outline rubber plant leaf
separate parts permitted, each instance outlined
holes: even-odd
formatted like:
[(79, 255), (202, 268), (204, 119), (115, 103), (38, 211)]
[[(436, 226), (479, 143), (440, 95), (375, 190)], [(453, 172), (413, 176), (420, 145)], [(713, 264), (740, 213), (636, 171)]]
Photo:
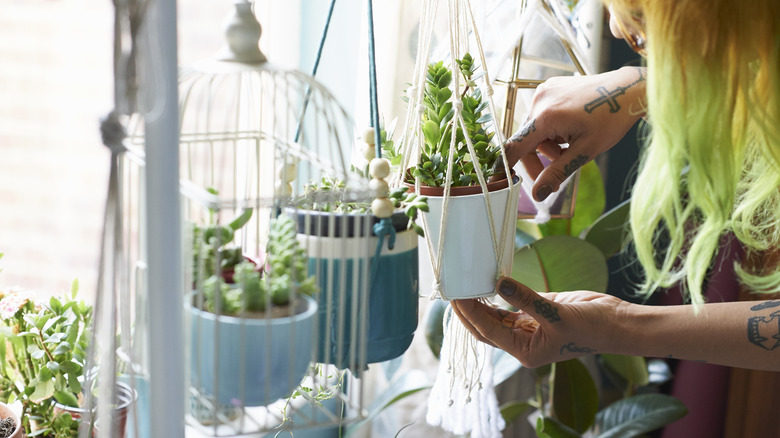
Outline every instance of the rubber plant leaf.
[(601, 216), (588, 228), (581, 233), (580, 237), (598, 247), (607, 259), (613, 256), (622, 250), (625, 246), (628, 229), (628, 218), (630, 207), (630, 199), (623, 202)]
[(528, 401), (513, 401), (504, 404), (500, 408), (500, 412), (506, 424), (508, 424), (514, 421), (529, 409), (533, 407)]
[(630, 356), (610, 354), (603, 354), (599, 357), (604, 363), (609, 371), (616, 373), (621, 379), (625, 385), (623, 391), (627, 393), (640, 386), (646, 386), (649, 382), (649, 377), (646, 359), (639, 356)]
[(563, 424), (580, 433), (587, 431), (594, 423), (599, 406), (598, 390), (586, 367), (577, 358), (556, 363), (554, 369), (553, 410), (557, 419)]
[(515, 254), (513, 264), (512, 277), (531, 288), (540, 292), (582, 290), (588, 290), (600, 292), (606, 292), (608, 277), (608, 269), (607, 264), (600, 250), (586, 241), (570, 236), (547, 236), (519, 249)]
[(597, 438), (628, 438), (638, 436), (660, 428), (681, 418), (687, 413), (687, 409), (681, 401), (669, 395), (651, 393), (649, 394), (641, 394), (620, 400), (605, 408), (597, 415), (596, 424)]
[(538, 438), (581, 438), (580, 434), (554, 419), (546, 417), (540, 417), (537, 419), (536, 432)]

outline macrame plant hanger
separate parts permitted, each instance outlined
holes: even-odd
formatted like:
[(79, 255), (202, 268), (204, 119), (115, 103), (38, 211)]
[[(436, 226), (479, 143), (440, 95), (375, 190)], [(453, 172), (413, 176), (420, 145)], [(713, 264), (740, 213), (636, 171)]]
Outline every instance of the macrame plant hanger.
[[(122, 175), (122, 164), (127, 148), (124, 143), (127, 133), (123, 120), (137, 111), (138, 80), (136, 67), (139, 35), (148, 5), (147, 0), (114, 0), (114, 109), (101, 120), (100, 129), (103, 144), (111, 151), (109, 180), (101, 241), (100, 258), (92, 332), (92, 337), (85, 366), (84, 401), (85, 423), (94, 423), (96, 419), (102, 419), (100, 428), (80, 427), (79, 438), (119, 436), (119, 423), (112, 419), (113, 402), (116, 398), (117, 353), (133, 368), (135, 362), (131, 345), (130, 311), (129, 294), (123, 242)], [(138, 410), (134, 409), (129, 422), (138, 431)], [(130, 369), (130, 390), (135, 395), (135, 370)], [(97, 379), (97, 393), (93, 395), (92, 387)], [(118, 319), (121, 315), (122, 322), (118, 332)], [(96, 417), (91, 419), (90, 412), (96, 412)], [(122, 333), (119, 346), (117, 333)]]
[[(500, 437), (505, 424), (500, 414), (493, 384), (493, 349), (475, 339), (452, 314), (452, 309), (448, 308), (443, 320), (444, 336), (438, 373), (429, 398), (427, 421), (455, 434), (469, 434), (473, 437)], [(453, 166), (456, 144), (455, 129), (460, 126), (464, 133), (468, 132), (462, 114), (463, 104), (460, 98), (459, 66), (456, 62), (468, 50), (471, 36), (475, 45), (475, 62), (480, 62), (485, 72), (481, 79), (484, 99), (488, 102), (486, 109), (495, 121), (497, 112), (492, 96), (493, 90), (474, 14), (469, 0), (447, 0), (449, 31), (449, 67), (452, 72), (451, 99), (454, 115), (448, 123), (452, 130), (441, 207), (441, 216), (438, 223), (432, 223), (427, 214), (422, 219), (433, 277), (430, 298), (453, 299), (451, 287), (445, 280), (445, 252), (455, 239), (475, 239), (474, 235), (462, 235), (447, 239), (448, 217), (451, 203), (456, 202), (451, 195)], [(434, 24), (439, 0), (423, 0), (418, 39), (419, 43), (412, 86), (407, 91), (409, 102), (404, 131), (403, 162), (394, 178), (394, 183), (402, 183), (407, 169), (419, 162), (423, 150), (422, 116), (426, 109), (424, 102), (427, 70), (432, 45)], [(508, 253), (501, 246), (508, 239), (513, 240), (519, 182), (510, 176), (512, 172), (503, 147), (501, 149), (502, 169), (507, 177), (508, 192), (502, 212), (500, 203), (489, 195), (486, 178), (479, 165), (475, 167), (490, 233), (482, 235), (491, 241), (496, 268), (487, 277), (487, 291), (480, 291), (475, 297), (493, 296), (493, 286), (500, 275), (508, 275), (507, 264), (511, 267), (512, 248)], [(473, 143), (468, 135), (463, 135), (470, 157), (477, 157)], [(492, 142), (504, 145), (504, 134), (496, 127)], [(415, 192), (420, 193), (421, 183), (419, 176), (414, 179)], [(437, 232), (438, 240), (432, 239), (432, 232)], [(458, 257), (473, 257), (464, 253)]]

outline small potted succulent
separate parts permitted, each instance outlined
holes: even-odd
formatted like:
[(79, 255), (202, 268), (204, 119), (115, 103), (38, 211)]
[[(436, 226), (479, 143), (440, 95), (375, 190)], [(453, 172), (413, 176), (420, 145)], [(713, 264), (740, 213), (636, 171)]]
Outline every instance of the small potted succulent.
[[(304, 192), (285, 213), (295, 217), (298, 225), (298, 239), (306, 249), (309, 259), (309, 272), (317, 276), (321, 292), (318, 296), (320, 328), (320, 336), (317, 358), (319, 362), (334, 364), (341, 368), (361, 368), (367, 364), (381, 362), (400, 356), (410, 347), (418, 320), (418, 235), (422, 235), (422, 228), (415, 222), (418, 212), (427, 210), (427, 198), (409, 192), (407, 187), (396, 188), (387, 195), (395, 209), (390, 219), (396, 236), (388, 240), (377, 236), (378, 218), (372, 214), (371, 201), (349, 199), (350, 193), (343, 180), (324, 176), (319, 183), (306, 185)], [(366, 318), (366, 331), (354, 325), (360, 325), (360, 318)], [(366, 345), (364, 360), (359, 347)], [(358, 319), (352, 317), (354, 311), (358, 311)]]
[[(87, 353), (91, 335), (93, 307), (82, 300), (77, 300), (78, 282), (74, 281), (71, 287), (71, 293), (62, 298), (52, 297), (46, 302), (36, 303), (31, 296), (23, 293), (11, 293), (0, 299), (0, 315), (2, 322), (0, 329), (0, 373), (1, 385), (0, 398), (4, 402), (20, 401), (22, 406), (21, 423), (28, 435), (47, 437), (71, 437), (82, 427), (94, 427), (81, 420), (95, 417), (83, 415), (90, 410), (84, 407), (85, 393), (94, 389), (95, 380), (86, 378), (96, 374), (87, 372)], [(135, 390), (117, 381), (117, 402), (111, 419), (119, 437), (124, 436), (124, 428), (128, 410), (136, 398)]]
[[(441, 238), (444, 242), (441, 255), (440, 292), (444, 299), (470, 298), (493, 295), (497, 272), (506, 275), (511, 271), (515, 218), (509, 216), (509, 211), (515, 214), (519, 195), (519, 178), (513, 174), (511, 185), (502, 167), (501, 148), (494, 140), (494, 132), (488, 129), (493, 117), (484, 111), (489, 106), (476, 82), (477, 68), (470, 54), (466, 53), (457, 63), (462, 86), (460, 90), (453, 90), (453, 73), (442, 61), (429, 64), (422, 104), (424, 108), (420, 119), (422, 138), (419, 162), (405, 172), (404, 183), (429, 198), (430, 212), (426, 213), (431, 247), (438, 250), (442, 217), (446, 215), (446, 232)], [(455, 119), (453, 96), (455, 92), (462, 105), (462, 123)], [(447, 211), (443, 211), (449, 164), (452, 160)], [(479, 182), (477, 169), (481, 170), (487, 184), (486, 194)], [(501, 266), (497, 266), (496, 249), (501, 253)], [(467, 136), (473, 146), (475, 154), (469, 152)], [(450, 151), (454, 134), (455, 150)], [(494, 241), (499, 242), (498, 248), (494, 247)]]
[[(266, 405), (291, 393), (305, 375), (312, 357), (312, 341), (317, 304), (311, 297), (317, 290), (315, 279), (307, 274), (306, 255), (297, 243), (295, 224), (284, 215), (271, 220), (264, 264), (260, 266), (244, 258), (236, 264), (221, 266), (234, 272), (229, 277), (223, 274), (217, 255), (225, 252), (241, 254), (241, 248), (230, 248), (233, 233), (220, 240), (218, 251), (212, 251), (203, 264), (219, 266), (206, 277), (201, 273), (195, 279), (196, 290), (190, 298), (191, 329), (191, 377), (193, 385), (203, 396), (215, 397), (219, 404), (226, 406), (255, 406)], [(214, 238), (209, 241), (192, 242), (195, 249), (214, 245)], [(205, 232), (194, 236), (206, 237)], [(227, 227), (234, 232), (239, 228)], [(242, 218), (238, 223), (247, 224)]]

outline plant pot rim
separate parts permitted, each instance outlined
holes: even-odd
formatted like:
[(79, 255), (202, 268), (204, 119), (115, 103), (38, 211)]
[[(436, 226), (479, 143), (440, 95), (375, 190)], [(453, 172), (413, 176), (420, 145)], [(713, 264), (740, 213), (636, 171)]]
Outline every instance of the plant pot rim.
[[(318, 308), (317, 303), (313, 298), (305, 295), (298, 295), (298, 298), (303, 300), (306, 305), (305, 310), (292, 316), (288, 316), (272, 318), (261, 318), (245, 317), (229, 315), (220, 315), (198, 308), (191, 304), (189, 306), (192, 313), (196, 316), (201, 318), (230, 324), (252, 326), (260, 326), (265, 327), (271, 325), (284, 325), (307, 319), (311, 317), (316, 313)], [(198, 292), (193, 292), (193, 295)]]
[(4, 412), (0, 414), (0, 417), (5, 418), (12, 418), (15, 424), (15, 428), (9, 436), (12, 437), (18, 436), (19, 437), (23, 437), (25, 433), (21, 432), (22, 428), (21, 418), (15, 413), (7, 403), (0, 402), (0, 410), (3, 410)]
[[(481, 185), (475, 185), (450, 187), (450, 197), (475, 195), (484, 194)], [(508, 180), (505, 176), (505, 173), (501, 172), (495, 176), (504, 177), (499, 180), (486, 183), (488, 192), (494, 192), (509, 187)], [(435, 197), (444, 197), (444, 187), (427, 186), (420, 184), (420, 194), (424, 196)], [(415, 193), (415, 184), (409, 183), (404, 180), (403, 184), (409, 187), (409, 191)], [(519, 184), (519, 178), (513, 168), (512, 170), (513, 183)], [(407, 169), (407, 175), (410, 175), (410, 169)]]
[[(327, 212), (316, 210), (285, 207), (285, 214), (293, 216), (296, 222), (298, 234), (321, 236), (330, 236), (329, 222), (332, 218), (335, 222), (333, 227), (334, 237), (342, 237), (342, 228), (346, 229), (346, 237), (366, 237), (365, 229), (356, 225), (358, 220), (368, 220), (367, 228), (370, 236), (376, 237), (372, 226), (381, 220), (369, 212), (360, 213), (354, 212), (347, 213), (341, 212)], [(403, 209), (395, 209), (391, 219), (396, 232), (401, 232), (407, 229), (409, 219)], [(306, 217), (310, 218), (308, 230), (306, 224)], [(345, 228), (341, 221), (347, 220)]]
[[(121, 382), (116, 382), (116, 386), (119, 388), (124, 389), (126, 393), (130, 394), (130, 398), (117, 405), (112, 409), (116, 410), (122, 410), (127, 408), (137, 400), (138, 394), (136, 390), (129, 385), (125, 383)], [(55, 402), (55, 406), (68, 411), (69, 412), (73, 412), (81, 414), (86, 413), (90, 410), (80, 407), (76, 407), (65, 405), (61, 403)], [(117, 394), (120, 392), (118, 390)]]

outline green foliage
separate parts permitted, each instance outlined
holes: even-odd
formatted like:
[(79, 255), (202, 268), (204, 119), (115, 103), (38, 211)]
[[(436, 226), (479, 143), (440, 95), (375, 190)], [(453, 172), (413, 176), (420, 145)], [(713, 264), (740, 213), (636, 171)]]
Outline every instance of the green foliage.
[(293, 290), (299, 295), (312, 296), (317, 290), (315, 278), (307, 275), (306, 258), (305, 250), (298, 244), (296, 237), (297, 232), (294, 221), (289, 217), (282, 215), (271, 221), (269, 237), (266, 249), (266, 269), (259, 269), (253, 262), (243, 261), (234, 266), (233, 282), (226, 281), (223, 276), (213, 275), (203, 282), (203, 309), (209, 312), (227, 315), (239, 315), (245, 312), (264, 312), (270, 303), (276, 306), (289, 305)]
[(642, 435), (679, 419), (686, 415), (687, 409), (683, 403), (674, 397), (663, 394), (648, 393), (635, 395), (618, 401), (599, 412), (596, 419), (596, 438), (629, 438)]
[[(51, 297), (47, 303), (36, 304), (30, 297), (19, 294), (11, 294), (3, 298), (0, 304), (4, 318), (0, 327), (0, 389), (0, 400), (8, 404), (19, 400), (23, 406), (22, 419), (28, 436), (71, 437), (78, 430), (79, 422), (66, 413), (58, 413), (55, 409), (55, 402), (66, 406), (79, 407), (83, 398), (82, 377), (85, 373), (93, 312), (93, 307), (82, 300), (77, 300), (78, 282), (73, 281), (70, 293), (61, 298)], [(30, 420), (35, 420), (37, 429), (33, 432)]]
[[(444, 186), (445, 182), (451, 142), (454, 128), (456, 147), (453, 155), (452, 186), (466, 186), (478, 183), (475, 166), (479, 166), (486, 178), (492, 175), (494, 166), (501, 153), (500, 146), (491, 143), (494, 133), (487, 131), (486, 127), (492, 120), (491, 114), (482, 114), (488, 105), (475, 81), (477, 67), (468, 52), (462, 59), (456, 61), (464, 84), (462, 90), (456, 90), (463, 105), (462, 116), (466, 130), (465, 135), (459, 120), (453, 120), (455, 113), (451, 99), (452, 72), (441, 62), (429, 64), (423, 100), (424, 110), (421, 121), (424, 141), (420, 161), (412, 170), (411, 177), (419, 177), (423, 185), (439, 187)], [(470, 157), (466, 141), (466, 134), (473, 144), (476, 157)]]
[[(240, 247), (230, 245), (234, 239), (236, 231), (245, 226), (251, 218), (253, 213), (253, 209), (246, 209), (226, 226), (215, 223), (216, 210), (210, 210), (209, 224), (202, 226), (192, 224), (193, 260), (193, 278), (196, 282), (201, 279), (207, 279), (216, 274), (229, 271), (244, 260)], [(212, 189), (210, 193), (217, 194)]]

